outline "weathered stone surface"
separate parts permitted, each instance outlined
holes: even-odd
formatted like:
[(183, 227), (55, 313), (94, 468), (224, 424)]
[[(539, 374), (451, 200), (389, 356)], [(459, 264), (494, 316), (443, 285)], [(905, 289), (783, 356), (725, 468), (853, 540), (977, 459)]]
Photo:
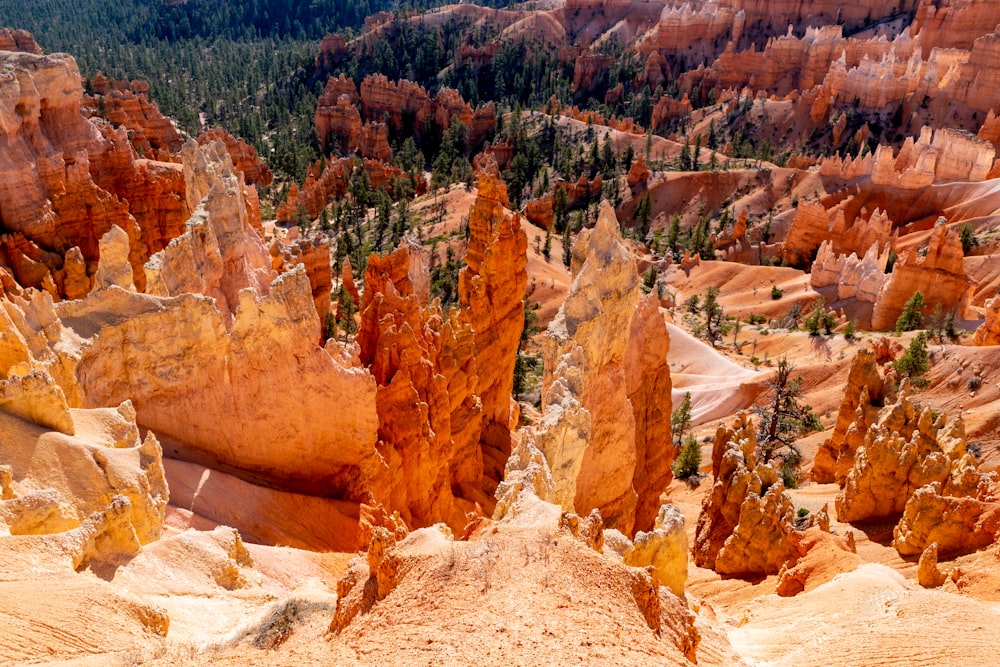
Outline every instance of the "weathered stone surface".
[(836, 500), (837, 517), (841, 521), (848, 522), (902, 515), (913, 492), (926, 485), (938, 482), (946, 495), (968, 496), (979, 484), (976, 461), (966, 451), (964, 425), (959, 418), (949, 421), (942, 415), (934, 416), (928, 406), (919, 411), (908, 396), (908, 382), (903, 380), (898, 398), (880, 411), (877, 422), (868, 428)]
[(964, 271), (963, 260), (964, 255), (958, 233), (944, 225), (940, 225), (935, 228), (927, 245), (927, 254), (920, 256), (915, 247), (898, 259), (888, 279), (879, 291), (872, 317), (872, 328), (878, 330), (885, 330), (894, 326), (906, 302), (915, 292), (920, 291), (925, 299), (927, 314), (939, 304), (945, 313), (955, 308), (961, 316), (968, 304), (974, 284)]
[(978, 327), (975, 332), (973, 338), (973, 344), (979, 346), (987, 346), (1000, 345), (1000, 298), (996, 297), (986, 300), (985, 307), (986, 317), (985, 322)]
[(100, 257), (97, 271), (94, 276), (93, 289), (101, 289), (114, 285), (127, 290), (136, 290), (133, 281), (132, 268), (129, 262), (130, 247), (127, 234), (119, 227), (115, 225), (100, 239), (99, 249)]
[(920, 585), (926, 588), (935, 588), (941, 586), (947, 578), (938, 568), (938, 547), (936, 543), (931, 543), (921, 554), (918, 564), (918, 571), (917, 578)]
[(527, 285), (527, 237), (521, 226), (519, 216), (508, 214), (504, 208), (508, 203), (505, 185), (495, 169), (479, 174), (477, 198), (469, 214), (469, 238), (465, 268), (459, 273), (458, 292), (462, 320), (474, 330), (476, 363), (478, 377), (477, 392), (481, 399), (483, 425), (482, 442), (501, 453), (503, 460), (510, 454), (511, 411), (514, 364), (523, 326), (523, 303)]
[(967, 553), (993, 544), (1000, 535), (1000, 502), (996, 497), (994, 487), (996, 480), (994, 475), (981, 475), (968, 469), (963, 475), (979, 482), (970, 495), (963, 495), (961, 490), (952, 489), (948, 495), (942, 494), (942, 484), (938, 482), (932, 483), (917, 490), (906, 503), (903, 515), (894, 531), (893, 545), (902, 556), (909, 557), (924, 553), (933, 545), (935, 557), (938, 551), (947, 554)]
[(550, 500), (580, 514), (597, 508), (608, 525), (628, 534), (651, 527), (661, 492), (669, 482), (672, 456), (669, 427), (669, 377), (666, 355), (670, 343), (655, 299), (641, 299), (635, 262), (622, 242), (612, 208), (603, 205), (596, 228), (582, 232), (574, 246), (574, 282), (546, 335), (541, 424), (524, 437), (544, 454), (550, 467), (555, 487)]
[(756, 436), (753, 421), (744, 413), (740, 413), (731, 428), (721, 425), (716, 434), (712, 457), (714, 484), (711, 494), (705, 499), (699, 516), (693, 553), (696, 564), (724, 574), (740, 576), (777, 574), (786, 563), (792, 563), (802, 555), (801, 535), (794, 527), (794, 506), (774, 468), (758, 459)]
[(273, 180), (273, 174), (267, 165), (261, 161), (254, 148), (242, 140), (234, 137), (224, 130), (217, 128), (212, 128), (199, 134), (197, 138), (198, 144), (203, 146), (217, 141), (222, 141), (236, 169), (242, 172), (245, 184), (253, 184), (264, 187), (269, 186)]
[(674, 594), (683, 597), (687, 575), (688, 543), (684, 525), (684, 517), (676, 507), (665, 503), (660, 508), (652, 532), (636, 532), (633, 546), (624, 553), (624, 560), (626, 564), (638, 567), (654, 566), (660, 585), (668, 587)]
[(49, 375), (41, 371), (34, 371), (22, 377), (16, 376), (0, 381), (0, 410), (14, 415), (38, 425), (68, 435), (74, 435), (75, 429), (64, 392)]
[(168, 496), (160, 445), (151, 433), (141, 441), (131, 403), (125, 402), (116, 409), (69, 410), (59, 387), (43, 372), (37, 371), (25, 377), (6, 380), (2, 385), (4, 397), (0, 410), (0, 457), (9, 468), (10, 480), (6, 483), (5, 522), (21, 534), (61, 532), (87, 523), (87, 518), (114, 504), (115, 523), (137, 546), (157, 539), (161, 533)]
[(865, 348), (858, 351), (851, 365), (844, 390), (844, 397), (837, 414), (837, 420), (831, 437), (822, 444), (815, 457), (812, 472), (813, 479), (819, 483), (842, 482), (853, 465), (855, 455), (869, 429), (876, 423), (880, 408), (895, 401), (894, 389), (895, 379), (891, 373), (887, 378), (881, 370), (874, 351)]

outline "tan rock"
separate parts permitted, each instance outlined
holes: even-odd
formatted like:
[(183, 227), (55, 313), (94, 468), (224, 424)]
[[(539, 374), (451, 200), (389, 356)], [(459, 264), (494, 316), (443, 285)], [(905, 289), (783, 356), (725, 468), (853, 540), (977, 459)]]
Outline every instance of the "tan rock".
[(941, 586), (947, 578), (938, 568), (938, 547), (936, 543), (931, 543), (921, 554), (918, 565), (918, 572), (917, 576), (919, 584), (926, 588), (935, 588)]
[(136, 290), (133, 281), (132, 268), (129, 262), (129, 242), (127, 234), (117, 225), (113, 225), (109, 231), (100, 239), (99, 252), (100, 257), (97, 271), (94, 276), (93, 289), (102, 289), (112, 285), (128, 290)]
[(946, 312), (956, 308), (960, 316), (967, 307), (974, 284), (967, 275), (963, 266), (964, 255), (958, 233), (944, 225), (939, 225), (932, 234), (927, 246), (927, 255), (919, 256), (915, 248), (898, 259), (889, 278), (880, 290), (872, 316), (872, 327), (877, 330), (893, 328), (906, 302), (917, 290), (923, 294), (929, 313), (937, 304)]
[(844, 390), (844, 397), (839, 408), (833, 434), (820, 447), (815, 458), (812, 471), (813, 480), (822, 483), (838, 482), (842, 483), (852, 466), (857, 449), (861, 446), (866, 433), (877, 420), (879, 407), (894, 401), (894, 377), (884, 377), (873, 351), (866, 348), (858, 351), (851, 365)]
[(893, 545), (902, 556), (911, 557), (924, 552), (933, 545), (935, 557), (938, 551), (949, 554), (966, 553), (991, 545), (1000, 535), (1000, 506), (990, 488), (996, 479), (985, 477), (973, 496), (948, 495), (942, 494), (942, 484), (935, 482), (919, 489), (912, 495), (906, 504), (903, 515), (894, 530)]
[(755, 426), (746, 414), (740, 413), (731, 428), (719, 426), (713, 449), (713, 476), (715, 480), (711, 495), (704, 500), (698, 522), (693, 553), (697, 565), (713, 569), (722, 574), (739, 576), (777, 574), (785, 564), (792, 564), (805, 553), (801, 535), (794, 527), (794, 508), (775, 469), (758, 459)]
[(554, 485), (550, 496), (541, 496), (577, 513), (598, 509), (607, 524), (627, 534), (651, 527), (661, 491), (669, 484), (672, 455), (666, 399), (670, 387), (666, 355), (670, 343), (655, 299), (640, 299), (635, 263), (621, 240), (619, 226), (609, 205), (603, 206), (596, 228), (584, 231), (574, 246), (574, 281), (567, 298), (549, 327), (544, 348), (546, 361), (542, 392), (542, 420), (522, 436), (522, 446), (538, 449), (545, 457)]
[(867, 429), (862, 446), (858, 448), (852, 466), (836, 499), (837, 516), (840, 521), (847, 522), (902, 515), (911, 495), (921, 487), (937, 482), (947, 495), (967, 495), (980, 484), (975, 461), (966, 451), (964, 426), (960, 418), (948, 421), (943, 414), (934, 417), (930, 408), (917, 409), (908, 396), (908, 383), (904, 380), (897, 400), (880, 411), (877, 422)]
[(1000, 345), (1000, 298), (995, 297), (987, 300), (985, 304), (986, 320), (976, 330), (973, 337), (973, 344), (979, 346), (985, 346)]
[(684, 525), (684, 517), (676, 507), (665, 503), (660, 509), (653, 530), (649, 532), (637, 531), (633, 546), (624, 553), (624, 561), (629, 565), (637, 567), (652, 566), (655, 570), (660, 584), (669, 588), (675, 595), (683, 597), (687, 577), (688, 543)]
[(0, 410), (16, 416), (35, 424), (68, 435), (74, 435), (75, 427), (63, 390), (49, 375), (41, 371), (34, 371), (25, 376), (9, 378), (0, 382)]
[(459, 273), (458, 294), (463, 321), (474, 331), (477, 374), (477, 392), (482, 403), (483, 432), (480, 439), (486, 446), (499, 452), (503, 461), (511, 452), (511, 395), (513, 384), (513, 371), (523, 323), (524, 296), (527, 288), (527, 237), (521, 226), (519, 216), (508, 214), (503, 207), (508, 204), (505, 184), (494, 169), (482, 172), (477, 182), (478, 194), (469, 216), (469, 238), (465, 268)]

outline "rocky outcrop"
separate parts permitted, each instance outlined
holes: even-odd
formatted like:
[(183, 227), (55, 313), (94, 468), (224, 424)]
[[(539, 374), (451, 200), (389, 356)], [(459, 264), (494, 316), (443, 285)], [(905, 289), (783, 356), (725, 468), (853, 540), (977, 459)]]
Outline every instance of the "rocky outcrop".
[(712, 456), (714, 484), (711, 493), (703, 502), (698, 521), (693, 552), (695, 563), (726, 575), (745, 576), (776, 574), (787, 564), (793, 564), (803, 553), (800, 534), (794, 527), (794, 508), (775, 469), (758, 458), (755, 425), (745, 413), (740, 413), (731, 428), (721, 425), (717, 431)]
[(659, 510), (653, 529), (648, 532), (638, 531), (632, 545), (624, 554), (625, 564), (637, 567), (651, 566), (655, 569), (660, 585), (668, 587), (674, 594), (683, 597), (687, 577), (688, 543), (684, 525), (684, 517), (676, 507), (665, 503)]
[(896, 379), (893, 372), (883, 373), (874, 350), (865, 348), (858, 351), (851, 365), (844, 390), (844, 397), (839, 408), (833, 434), (820, 446), (813, 464), (812, 478), (819, 483), (837, 482), (842, 485), (854, 463), (855, 456), (870, 428), (877, 422), (880, 408), (896, 401), (895, 388)]
[(956, 488), (944, 493), (942, 483), (934, 482), (915, 491), (906, 504), (903, 515), (894, 530), (893, 545), (902, 557), (913, 557), (920, 554), (923, 562), (923, 554), (933, 547), (934, 555), (939, 552), (950, 555), (966, 553), (992, 545), (1000, 535), (1000, 502), (996, 495), (996, 474), (985, 475), (965, 470), (966, 483), (977, 479), (979, 483), (975, 487), (964, 489), (972, 495), (955, 495)]
[[(449, 393), (449, 378), (442, 373), (442, 349), (455, 350), (457, 345), (452, 328), (445, 328), (441, 311), (435, 306), (427, 306), (427, 294), (419, 295), (414, 286), (426, 281), (426, 266), (412, 266), (409, 260), (414, 249), (402, 248), (385, 258), (371, 256), (366, 272), (366, 288), (360, 308), (361, 320), (357, 336), (361, 363), (370, 370), (377, 384), (376, 405), (379, 418), (379, 448), (388, 466), (387, 484), (388, 506), (398, 509), (408, 525), (426, 525), (444, 520), (462, 527), (465, 518), (459, 513), (456, 517), (451, 482), (451, 466), (456, 460), (456, 448), (451, 421), (452, 405)], [(425, 272), (414, 281), (410, 280), (410, 271)], [(479, 440), (475, 432), (472, 447)]]
[(269, 186), (273, 181), (273, 174), (266, 164), (261, 161), (254, 148), (241, 139), (237, 139), (224, 130), (217, 128), (213, 128), (199, 134), (197, 138), (198, 144), (203, 146), (218, 141), (222, 141), (236, 169), (242, 173), (244, 181), (248, 185), (253, 184), (263, 187)]
[(0, 29), (0, 51), (23, 52), (41, 55), (42, 51), (35, 40), (32, 34), (24, 30), (19, 30), (8, 28)]
[(1000, 298), (995, 297), (986, 301), (984, 310), (986, 314), (985, 322), (978, 327), (975, 332), (973, 338), (973, 344), (979, 346), (985, 346), (1000, 345)]
[[(442, 88), (434, 98), (421, 86), (406, 79), (391, 83), (384, 75), (370, 75), (363, 80), (360, 87), (361, 116), (367, 121), (386, 122), (391, 133), (421, 137), (428, 123), (434, 125), (440, 133), (446, 130), (454, 117), (465, 127), (467, 144), (470, 149), (480, 146), (496, 125), (496, 113), (492, 103), (485, 104), (474, 110), (454, 89)], [(341, 96), (336, 99), (325, 98), (326, 102), (340, 105)], [(343, 89), (344, 83), (338, 83), (331, 95)], [(317, 118), (321, 115), (318, 109)]]
[(523, 324), (523, 306), (527, 283), (527, 237), (521, 226), (519, 216), (509, 214), (504, 207), (508, 205), (506, 187), (495, 168), (481, 172), (477, 184), (478, 194), (469, 214), (469, 239), (465, 266), (459, 274), (458, 293), (463, 323), (467, 323), (474, 333), (475, 356), (478, 376), (477, 392), (482, 403), (483, 432), (481, 438), (484, 444), (499, 453), (501, 467), (511, 450), (511, 430), (513, 372)]
[(71, 410), (61, 389), (45, 372), (35, 371), (23, 377), (16, 376), (0, 382), (0, 427), (5, 435), (0, 444), (0, 459), (4, 460), (6, 472), (0, 509), (0, 520), (15, 534), (41, 534), (61, 532), (87, 524), (89, 518), (113, 505), (117, 525), (137, 547), (159, 538), (169, 495), (163, 470), (160, 444), (151, 433), (142, 439), (137, 428), (135, 411), (127, 400), (115, 409)]
[(610, 206), (604, 204), (595, 229), (583, 231), (574, 246), (574, 281), (565, 301), (546, 333), (541, 423), (522, 436), (522, 447), (539, 450), (551, 470), (553, 489), (547, 499), (581, 515), (598, 508), (606, 524), (627, 534), (652, 528), (661, 493), (671, 479), (672, 450), (669, 427), (669, 370), (665, 363), (668, 343), (665, 326), (654, 300), (641, 298), (635, 262), (622, 242), (619, 227)]
[(141, 157), (170, 161), (171, 156), (179, 152), (184, 140), (171, 120), (163, 116), (156, 105), (148, 99), (149, 82), (134, 80), (130, 82), (107, 80), (98, 72), (92, 94), (84, 95), (83, 108), (91, 114), (109, 121), (115, 128), (122, 127), (126, 129), (130, 142)]
[(888, 243), (882, 249), (878, 243), (871, 246), (860, 259), (854, 252), (847, 256), (834, 252), (831, 241), (824, 241), (820, 246), (810, 270), (810, 285), (816, 289), (835, 286), (838, 299), (854, 299), (861, 302), (876, 304), (879, 293), (889, 278), (886, 272), (891, 251)]
[(966, 274), (963, 264), (964, 253), (958, 233), (945, 225), (939, 224), (931, 234), (925, 255), (920, 255), (915, 247), (897, 260), (888, 279), (879, 291), (872, 317), (872, 327), (876, 330), (884, 330), (894, 326), (906, 302), (915, 292), (920, 291), (924, 297), (928, 314), (937, 304), (946, 312), (956, 309), (961, 316), (967, 307), (974, 283)]
[(938, 482), (943, 494), (961, 497), (970, 495), (979, 486), (979, 476), (975, 471), (978, 463), (967, 453), (964, 426), (960, 419), (947, 420), (944, 415), (937, 415), (928, 407), (919, 410), (910, 399), (908, 381), (903, 379), (897, 400), (881, 410), (877, 421), (865, 431), (863, 444), (859, 447), (836, 500), (837, 515), (840, 521), (850, 522), (902, 515), (910, 498), (919, 488)]

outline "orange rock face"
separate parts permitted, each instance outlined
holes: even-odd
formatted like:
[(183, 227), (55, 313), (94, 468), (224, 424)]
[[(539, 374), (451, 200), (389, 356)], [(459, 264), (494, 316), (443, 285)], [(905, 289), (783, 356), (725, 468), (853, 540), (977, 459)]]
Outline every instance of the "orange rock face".
[(929, 313), (938, 303), (945, 313), (956, 308), (961, 315), (967, 307), (973, 284), (965, 272), (963, 264), (963, 249), (957, 232), (942, 225), (934, 230), (928, 243), (926, 256), (919, 256), (915, 247), (897, 261), (891, 274), (879, 293), (872, 317), (872, 328), (878, 330), (883, 330), (894, 326), (907, 300), (918, 290), (923, 294)]
[[(57, 295), (66, 287), (62, 253), (78, 246), (89, 272), (97, 265), (99, 239), (115, 224), (126, 232), (129, 238), (135, 283), (143, 288), (142, 263), (181, 231), (190, 209), (186, 205), (184, 177), (175, 165), (139, 160), (123, 127), (102, 126), (103, 132), (81, 115), (82, 87), (74, 61), (65, 55), (41, 56), (24, 53), (6, 53), (6, 77), (0, 83), (0, 94), (21, 112), (1, 121), (6, 141), (0, 152), (0, 171), (4, 175), (0, 193), (0, 212), (7, 230), (21, 235), (4, 244), (4, 260), (22, 284), (45, 288)], [(22, 87), (20, 80), (33, 83)]]
[(397, 508), (407, 524), (421, 526), (444, 520), (464, 526), (464, 517), (451, 517), (455, 510), (451, 487), (450, 465), (454, 457), (447, 378), (439, 372), (442, 318), (439, 310), (421, 304), (409, 279), (409, 251), (401, 248), (384, 260), (373, 256), (366, 271), (366, 289), (360, 310), (361, 322), (357, 336), (362, 364), (369, 368), (377, 383), (376, 405), (379, 417), (378, 433), (381, 450), (389, 468), (386, 490), (376, 495), (388, 495), (390, 507)]
[(986, 321), (976, 329), (973, 339), (973, 344), (982, 346), (995, 345), (1000, 345), (1000, 298), (994, 298), (987, 300), (985, 305), (986, 317)]
[(693, 552), (695, 563), (723, 574), (740, 576), (776, 574), (787, 564), (792, 565), (804, 552), (801, 535), (793, 526), (794, 508), (776, 472), (769, 464), (758, 461), (755, 425), (745, 414), (740, 414), (731, 428), (720, 426), (717, 432), (712, 457), (714, 484), (710, 496), (705, 499), (699, 516)]
[[(622, 241), (613, 210), (605, 202), (595, 228), (583, 231), (573, 247), (574, 282), (559, 312), (549, 325), (544, 345), (545, 363), (542, 391), (542, 421), (523, 435), (508, 467), (498, 512), (509, 507), (520, 486), (532, 485), (538, 497), (560, 504), (564, 510), (584, 514), (598, 509), (606, 524), (628, 534), (652, 529), (660, 503), (660, 494), (670, 482), (673, 453), (670, 434), (669, 369), (666, 363), (669, 341), (656, 298), (641, 297), (635, 261)], [(531, 473), (533, 466), (552, 472)]]
[(380, 121), (387, 117), (389, 129), (394, 133), (412, 133), (420, 137), (428, 120), (434, 123), (440, 131), (445, 131), (454, 116), (466, 127), (468, 147), (479, 146), (495, 126), (496, 116), (492, 102), (475, 110), (453, 89), (443, 88), (433, 100), (428, 92), (416, 83), (404, 80), (394, 83), (382, 75), (370, 75), (360, 85), (361, 114), (366, 120)]
[(273, 175), (270, 169), (260, 159), (253, 147), (217, 127), (200, 133), (197, 139), (200, 146), (215, 141), (222, 141), (236, 168), (243, 173), (245, 183), (266, 187), (272, 183)]
[(842, 484), (853, 465), (856, 452), (863, 443), (868, 430), (877, 422), (878, 412), (882, 406), (895, 401), (894, 389), (895, 379), (891, 373), (888, 378), (883, 375), (874, 352), (868, 349), (860, 349), (852, 362), (844, 392), (844, 398), (839, 409), (833, 435), (825, 441), (817, 452), (812, 471), (813, 479), (820, 483), (838, 482)]
[[(161, 114), (157, 106), (148, 99), (149, 86), (147, 82), (134, 80), (130, 82), (105, 80), (94, 87), (94, 95), (84, 95), (83, 107), (95, 115), (99, 115), (117, 127), (124, 127), (128, 132), (130, 141), (142, 157), (169, 160), (169, 156), (180, 151), (183, 139), (172, 122)], [(105, 92), (98, 93), (98, 88)]]
[(9, 28), (4, 28), (0, 30), (0, 50), (5, 51), (17, 51), (41, 55), (42, 51), (36, 42), (32, 34), (23, 30), (17, 30)]
[(840, 521), (857, 521), (901, 515), (914, 492), (925, 485), (937, 483), (944, 495), (961, 497), (971, 495), (980, 484), (976, 461), (966, 451), (964, 427), (960, 419), (946, 421), (944, 416), (934, 416), (929, 407), (918, 411), (908, 396), (908, 382), (904, 380), (898, 399), (880, 411), (877, 422), (865, 431), (863, 445), (859, 447), (836, 501), (837, 515)]
[(519, 216), (507, 214), (504, 208), (508, 203), (505, 184), (495, 170), (482, 172), (478, 181), (478, 194), (469, 216), (469, 239), (465, 268), (459, 273), (458, 292), (463, 318), (475, 333), (476, 364), (478, 371), (478, 393), (482, 402), (483, 428), (482, 442), (499, 453), (501, 467), (511, 450), (511, 396), (514, 364), (523, 326), (523, 301), (527, 286), (527, 237), (520, 224)]

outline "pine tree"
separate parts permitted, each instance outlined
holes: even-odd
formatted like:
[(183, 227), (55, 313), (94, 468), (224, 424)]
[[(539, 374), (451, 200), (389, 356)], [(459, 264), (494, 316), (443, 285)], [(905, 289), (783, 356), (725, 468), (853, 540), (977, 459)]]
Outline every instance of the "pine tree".
[(758, 430), (758, 445), (764, 462), (779, 461), (778, 469), (787, 487), (796, 486), (797, 469), (801, 461), (801, 452), (794, 441), (802, 433), (823, 428), (809, 407), (801, 405), (799, 399), (801, 392), (801, 377), (792, 377), (794, 365), (783, 357), (778, 361), (778, 367), (772, 379), (765, 384), (768, 388), (765, 402), (754, 407), (753, 411), (760, 419)]
[(924, 298), (921, 292), (916, 291), (906, 303), (901, 314), (897, 320), (895, 329), (897, 333), (916, 330), (923, 326), (923, 319), (922, 310), (925, 304)]
[(673, 465), (674, 476), (679, 479), (687, 479), (698, 475), (702, 458), (701, 448), (693, 434), (689, 434), (686, 438), (682, 447)]
[(925, 376), (930, 369), (929, 359), (926, 344), (926, 333), (921, 331), (911, 342), (906, 351), (901, 357), (893, 362), (894, 368), (899, 375), (909, 377), (911, 384), (914, 388), (924, 388), (929, 384)]
[(685, 434), (691, 425), (692, 416), (691, 393), (686, 391), (681, 405), (671, 413), (671, 426), (675, 443), (675, 447), (680, 448)]
[(563, 263), (567, 269), (571, 267), (572, 259), (572, 249), (571, 226), (572, 225), (566, 224), (563, 231), (562, 241), (563, 251)]

